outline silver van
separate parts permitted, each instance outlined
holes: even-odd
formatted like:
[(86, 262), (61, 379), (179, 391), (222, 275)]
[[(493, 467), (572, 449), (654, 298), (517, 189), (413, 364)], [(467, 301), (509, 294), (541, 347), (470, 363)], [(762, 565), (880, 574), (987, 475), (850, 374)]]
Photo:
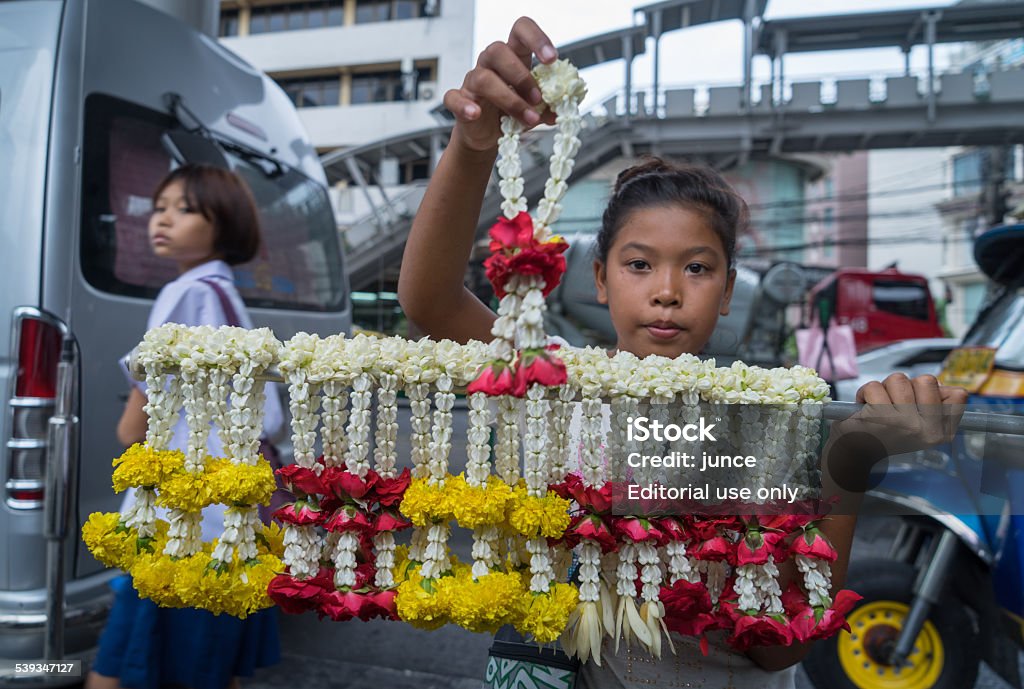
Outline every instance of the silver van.
[[(151, 255), (146, 232), (152, 189), (177, 161), (211, 162), (232, 167), (250, 183), (261, 210), (265, 247), (256, 261), (236, 268), (237, 283), (255, 321), (285, 339), (300, 330), (327, 334), (350, 330), (351, 320), (347, 282), (323, 170), (288, 97), (270, 79), (208, 37), (169, 16), (133, 0), (0, 0), (0, 491), (0, 669), (65, 649), (67, 658), (89, 658), (111, 601), (106, 582), (114, 575), (93, 559), (79, 539), (81, 525), (91, 512), (117, 510), (120, 501), (111, 488), (111, 459), (121, 452), (113, 432), (129, 390), (116, 361), (141, 339), (154, 295), (174, 274), (173, 266)], [(57, 458), (52, 431), (62, 344), (71, 370), (67, 418), (58, 438), (69, 451)], [(67, 504), (66, 538), (62, 542), (59, 515)], [(48, 462), (62, 471), (46, 482)], [(15, 680), (0, 673), (0, 684)]]

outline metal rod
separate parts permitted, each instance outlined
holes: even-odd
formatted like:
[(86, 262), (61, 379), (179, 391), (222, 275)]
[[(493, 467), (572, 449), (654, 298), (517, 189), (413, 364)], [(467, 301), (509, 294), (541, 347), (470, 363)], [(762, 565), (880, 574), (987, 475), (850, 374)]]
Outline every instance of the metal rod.
[(47, 440), (44, 536), (47, 542), (47, 556), (46, 577), (47, 582), (46, 615), (43, 644), (43, 657), (51, 661), (64, 658), (65, 556), (65, 543), (67, 538), (71, 497), (71, 488), (74, 483), (77, 456), (75, 404), (75, 342), (69, 334), (63, 340), (61, 355), (57, 370), (57, 392), (54, 415), (49, 420)]
[[(964, 431), (987, 432), (1005, 434), (1024, 435), (1024, 415), (1013, 415), (974, 411), (966, 411), (960, 421), (959, 430)], [(864, 406), (850, 402), (833, 401), (823, 404), (823, 418), (832, 421), (842, 421), (853, 415)], [(145, 374), (137, 359), (137, 351), (133, 349), (128, 364), (131, 375), (138, 380), (145, 380)], [(255, 377), (260, 380), (271, 382), (285, 382), (283, 377), (274, 365)]]

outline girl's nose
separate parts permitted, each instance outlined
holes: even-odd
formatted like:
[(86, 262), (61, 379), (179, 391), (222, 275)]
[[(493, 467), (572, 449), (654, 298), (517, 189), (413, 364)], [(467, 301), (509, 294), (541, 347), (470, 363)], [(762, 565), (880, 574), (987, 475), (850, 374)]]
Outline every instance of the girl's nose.
[(680, 306), (682, 302), (682, 295), (681, 288), (677, 280), (672, 276), (668, 275), (658, 283), (652, 296), (652, 301), (654, 305), (666, 307), (673, 306)]

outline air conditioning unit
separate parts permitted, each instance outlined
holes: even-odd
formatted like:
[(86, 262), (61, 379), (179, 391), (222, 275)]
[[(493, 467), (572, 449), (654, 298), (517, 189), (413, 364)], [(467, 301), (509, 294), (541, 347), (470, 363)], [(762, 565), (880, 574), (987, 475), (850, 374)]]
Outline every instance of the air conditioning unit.
[(421, 81), (418, 86), (418, 99), (421, 101), (433, 101), (439, 97), (438, 86), (437, 81)]

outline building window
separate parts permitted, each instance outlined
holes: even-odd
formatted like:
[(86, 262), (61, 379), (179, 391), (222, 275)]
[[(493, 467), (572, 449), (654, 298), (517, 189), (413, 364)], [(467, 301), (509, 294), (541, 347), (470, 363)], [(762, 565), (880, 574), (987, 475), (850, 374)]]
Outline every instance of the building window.
[(239, 14), (237, 10), (223, 10), (220, 16), (219, 35), (223, 37), (232, 36), (237, 36), (239, 33)]
[(344, 0), (307, 0), (302, 2), (251, 7), (249, 34), (339, 26), (344, 25)]
[(384, 21), (410, 19), (428, 16), (436, 16), (438, 13), (436, 1), (426, 0), (357, 0), (355, 23), (357, 24)]
[[(403, 74), (399, 69), (390, 71), (368, 72), (353, 74), (350, 104), (354, 105), (361, 104), (400, 101), (406, 100), (403, 88)], [(415, 69), (416, 83), (412, 96), (412, 100), (418, 98), (419, 84), (429, 79), (432, 71), (429, 67)]]
[(283, 88), (296, 107), (302, 108), (311, 107), (336, 106), (340, 104), (340, 79), (336, 74), (327, 76), (281, 79), (277, 79), (278, 84)]

